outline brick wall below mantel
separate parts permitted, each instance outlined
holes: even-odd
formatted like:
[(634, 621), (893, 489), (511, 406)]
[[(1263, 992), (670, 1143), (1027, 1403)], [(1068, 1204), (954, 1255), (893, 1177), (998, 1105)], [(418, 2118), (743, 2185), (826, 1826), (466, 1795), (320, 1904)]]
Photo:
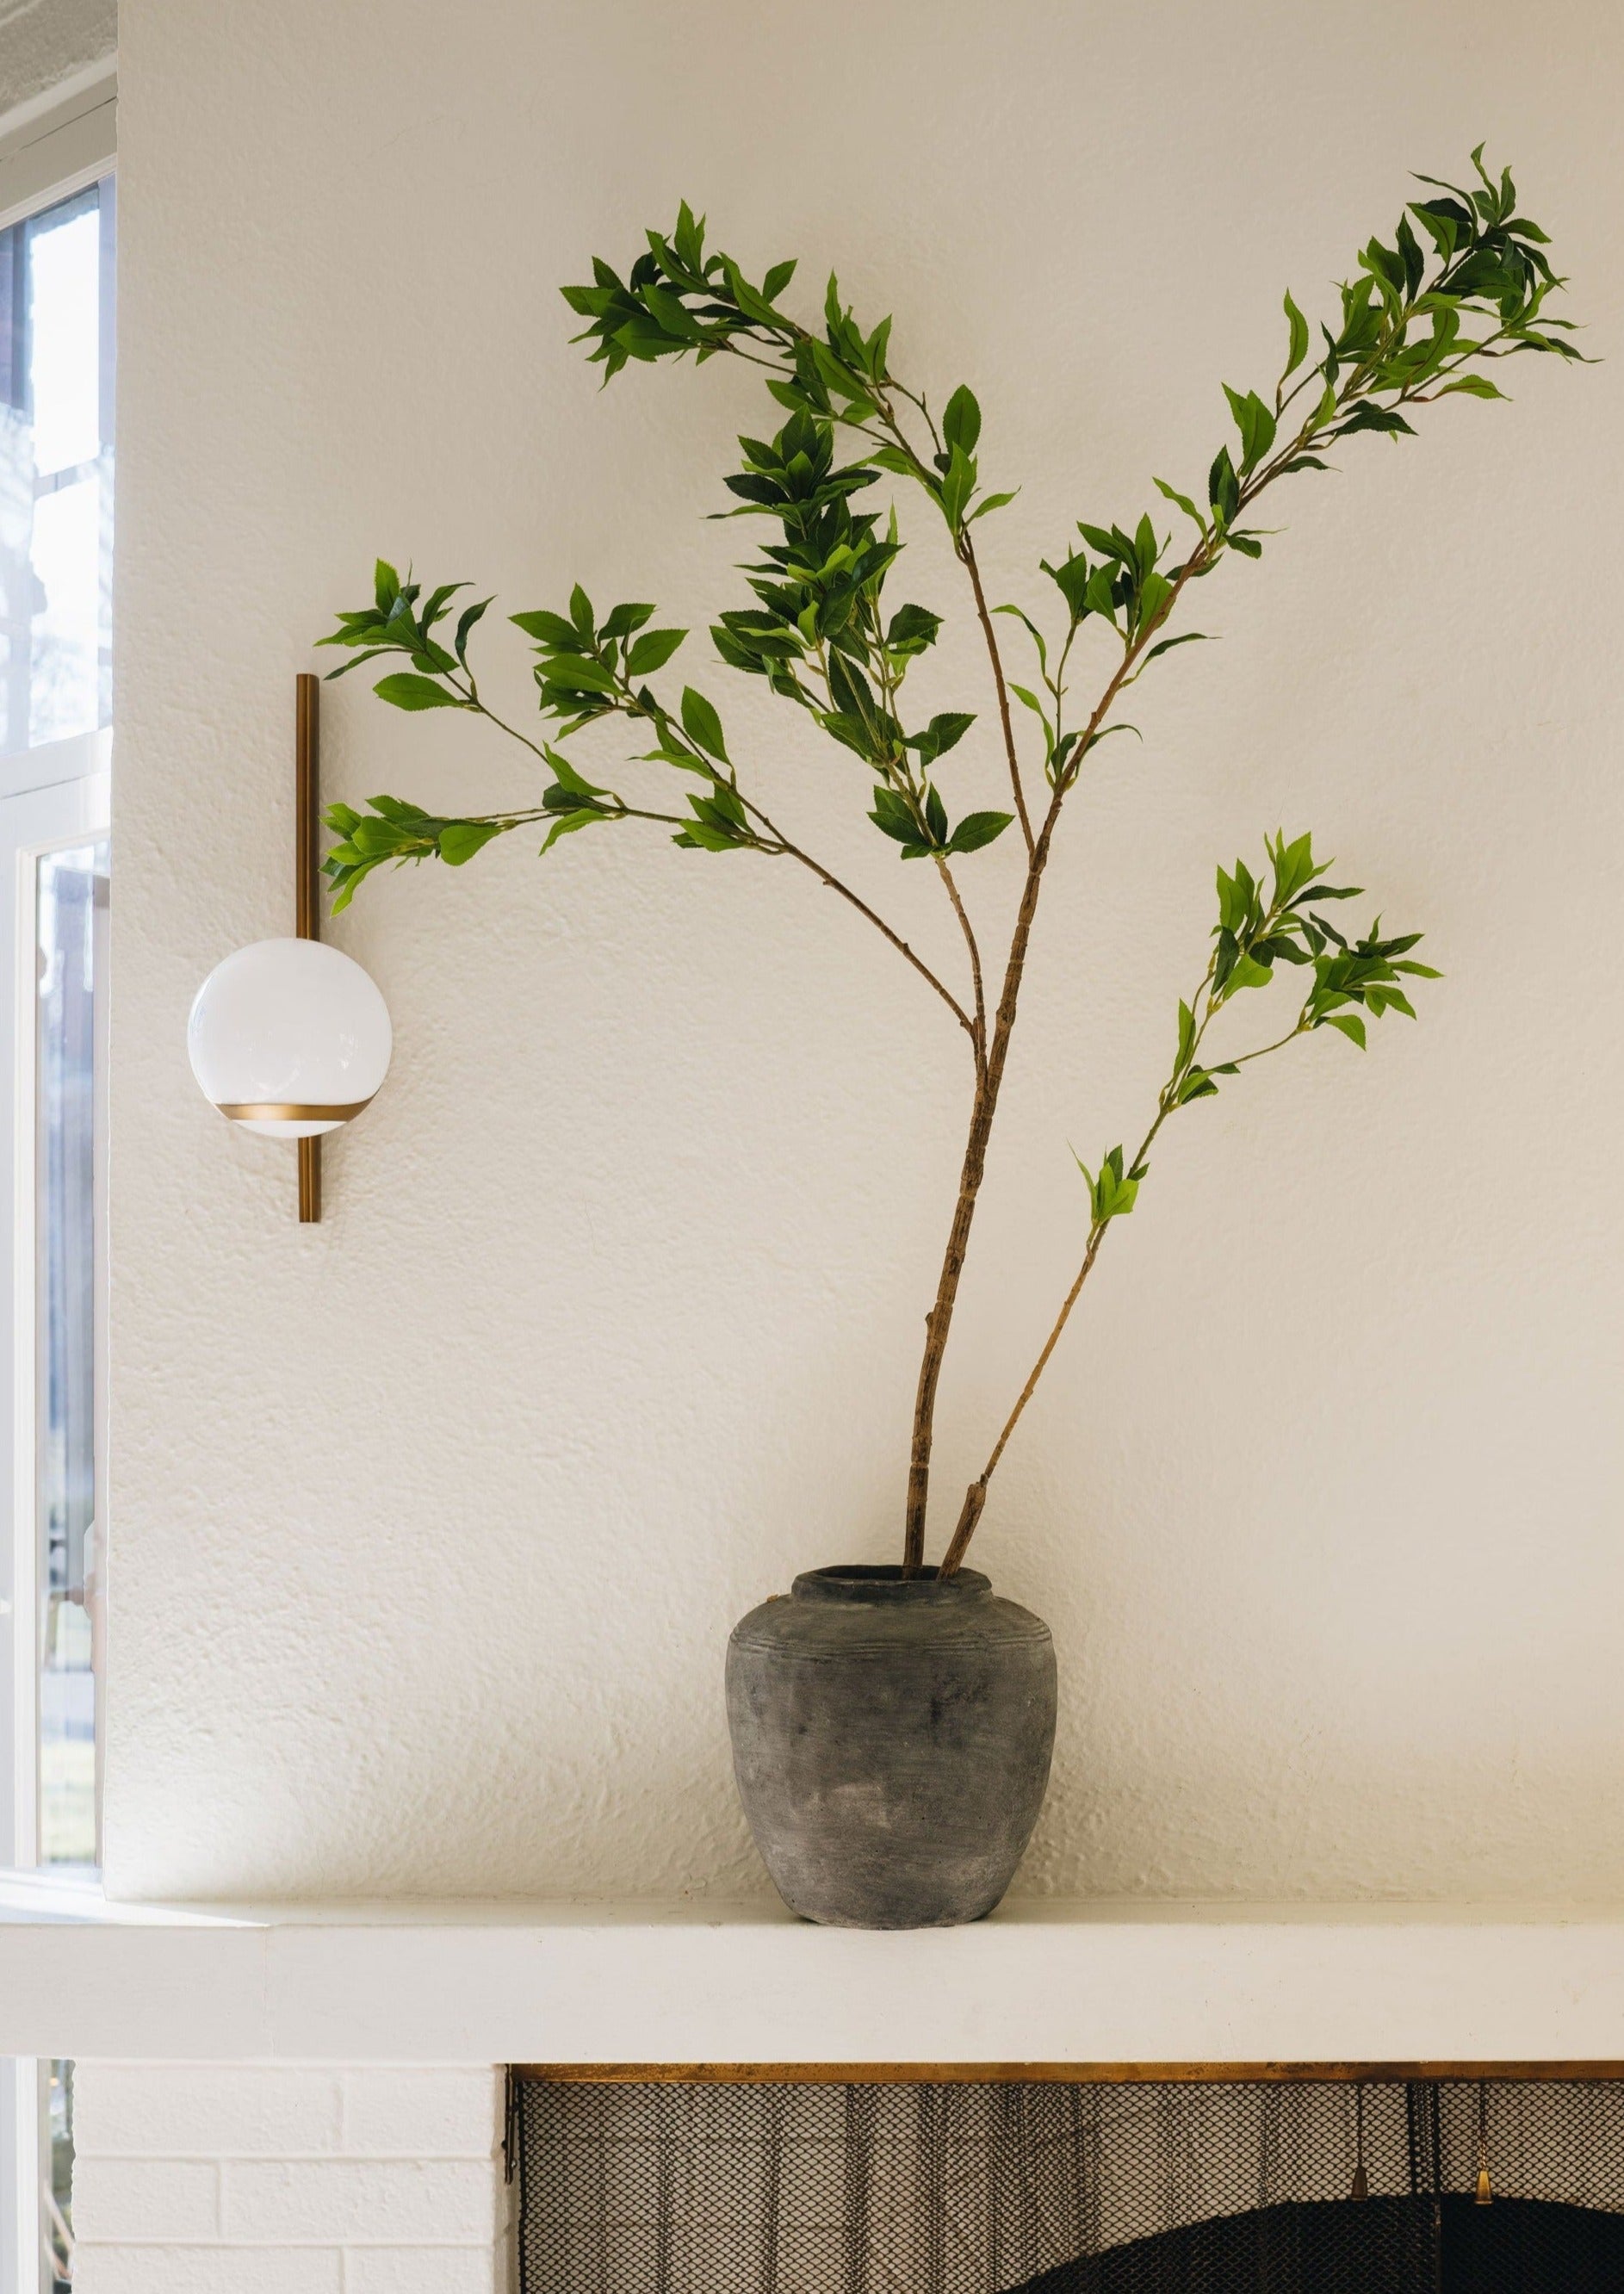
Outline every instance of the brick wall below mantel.
[(508, 2294), (509, 2200), (501, 2176), (502, 2073), (489, 2068), (137, 2064), (80, 2061), (75, 2070), (75, 2294)]

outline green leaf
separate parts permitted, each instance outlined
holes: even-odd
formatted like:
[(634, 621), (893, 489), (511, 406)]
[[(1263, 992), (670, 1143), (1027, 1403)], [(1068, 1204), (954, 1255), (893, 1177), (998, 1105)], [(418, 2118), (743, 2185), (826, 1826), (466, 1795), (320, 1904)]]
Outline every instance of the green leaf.
[(913, 659), (934, 643), (942, 625), (942, 617), (915, 604), (905, 604), (894, 614), (886, 633), (885, 643), (888, 651), (901, 657)]
[(1209, 501), (1219, 524), (1226, 526), (1238, 512), (1239, 497), (1238, 481), (1227, 448), (1221, 447), (1209, 472)]
[(556, 776), (556, 780), (566, 792), (577, 796), (596, 798), (606, 794), (602, 788), (587, 781), (563, 753), (550, 744), (544, 744), (544, 753)]
[(1482, 399), (1504, 399), (1506, 395), (1487, 377), (1480, 375), (1464, 375), (1443, 385), (1438, 395), (1466, 394)]
[(1108, 1151), (1096, 1177), (1074, 1152), (1074, 1158), (1089, 1190), (1093, 1223), (1101, 1225), (1115, 1216), (1128, 1215), (1134, 1206), (1140, 1183), (1137, 1175), (1125, 1175), (1123, 1151), (1120, 1145)]
[(920, 841), (920, 829), (910, 808), (895, 791), (881, 784), (873, 789), (873, 809), (869, 817), (883, 833), (905, 847), (913, 846), (922, 852), (926, 849)]
[(791, 259), (774, 264), (767, 273), (762, 283), (762, 298), (769, 305), (776, 302), (778, 297), (789, 284), (797, 267), (796, 259)]
[(948, 449), (960, 448), (967, 458), (973, 453), (981, 430), (981, 413), (978, 402), (967, 386), (962, 385), (953, 392), (943, 411), (941, 427), (943, 439)]
[(1363, 400), (1356, 407), (1352, 416), (1339, 426), (1335, 435), (1339, 437), (1368, 429), (1393, 435), (1415, 435), (1413, 428), (1398, 412)]
[(1356, 1013), (1331, 1013), (1317, 1024), (1336, 1028), (1362, 1050), (1367, 1049), (1367, 1039), (1364, 1021)]
[(493, 601), (491, 597), (467, 606), (459, 619), (454, 639), (454, 647), (458, 660), (466, 665), (467, 647), (471, 632)]
[(1091, 573), (1089, 563), (1084, 554), (1074, 552), (1069, 554), (1058, 566), (1044, 559), (1040, 561), (1041, 569), (1056, 583), (1067, 604), (1070, 619), (1075, 623), (1080, 621), (1089, 609), (1085, 601), (1085, 593)]
[(906, 745), (918, 752), (923, 763), (929, 764), (954, 747), (975, 720), (974, 713), (958, 712), (940, 712), (933, 716), (924, 730), (906, 737)]
[(578, 582), (572, 589), (570, 602), (571, 615), (580, 637), (590, 642), (595, 634), (595, 622), (592, 606), (581, 585)]
[(409, 672), (396, 672), (382, 678), (372, 688), (378, 696), (395, 707), (410, 712), (439, 708), (466, 708), (470, 705), (467, 701), (428, 677)]
[(624, 603), (614, 607), (605, 622), (601, 633), (605, 639), (623, 639), (632, 634), (648, 621), (655, 609), (652, 604)]
[(1240, 468), (1243, 476), (1250, 473), (1271, 446), (1277, 429), (1276, 419), (1255, 391), (1243, 395), (1225, 384), (1224, 390), (1241, 435), (1243, 457)]
[(1307, 321), (1287, 290), (1284, 297), (1284, 310), (1288, 321), (1289, 333), (1288, 359), (1282, 379), (1291, 375), (1306, 357), (1310, 341), (1310, 331)]
[(1288, 842), (1281, 832), (1271, 844), (1266, 837), (1265, 843), (1273, 868), (1272, 906), (1285, 907), (1314, 876), (1323, 872), (1312, 857), (1311, 834), (1307, 832)]
[(1157, 477), (1152, 481), (1165, 498), (1172, 501), (1195, 522), (1204, 534), (1207, 529), (1207, 520), (1198, 509), (1191, 498), (1172, 487), (1166, 481)]
[(682, 644), (687, 633), (686, 630), (662, 629), (646, 631), (634, 641), (626, 653), (626, 667), (629, 677), (646, 676), (662, 667)]
[(548, 833), (540, 848), (541, 854), (545, 854), (563, 836), (594, 824), (607, 817), (601, 812), (591, 809), (581, 809), (561, 815), (552, 822)]
[(1181, 1068), (1192, 1056), (1195, 1044), (1196, 1024), (1193, 1008), (1181, 998), (1179, 1006), (1179, 1024), (1178, 1050), (1176, 1065)]
[(951, 529), (956, 532), (960, 525), (964, 508), (974, 491), (977, 478), (977, 465), (956, 443), (951, 449), (947, 471), (942, 478), (938, 498), (946, 518)]
[(1161, 639), (1149, 648), (1144, 657), (1146, 664), (1173, 647), (1196, 641), (1208, 641), (1208, 633), (1190, 631), (1176, 636)]
[(840, 712), (816, 712), (816, 721), (831, 736), (868, 762), (875, 761), (875, 744), (863, 720)]
[(966, 523), (972, 523), (990, 513), (1006, 506), (1017, 497), (1019, 488), (997, 492), (985, 498), (971, 513)]
[(574, 652), (580, 643), (579, 634), (572, 622), (551, 612), (539, 610), (512, 614), (509, 618), (512, 623), (549, 650)]
[(1226, 985), (1226, 994), (1246, 988), (1265, 987), (1271, 983), (1272, 971), (1250, 955), (1242, 952), (1236, 961)]
[(450, 823), (440, 831), (439, 841), (440, 858), (453, 867), (463, 866), (486, 844), (503, 833), (501, 823), (468, 820)]
[(1010, 826), (1013, 815), (987, 809), (966, 815), (954, 830), (946, 848), (949, 855), (964, 854), (981, 849), (994, 841)]
[[(545, 679), (571, 692), (609, 694), (614, 690), (614, 680), (610, 671), (598, 662), (580, 655), (561, 654), (548, 657), (545, 664)], [(544, 672), (539, 668), (536, 674), (540, 677)]]
[(728, 763), (719, 718), (712, 704), (692, 687), (684, 688), (681, 703), (681, 716), (685, 731), (696, 745), (724, 763)]
[(1172, 583), (1159, 573), (1149, 572), (1144, 576), (1134, 606), (1134, 622), (1139, 630), (1148, 631), (1158, 622), (1172, 596)]

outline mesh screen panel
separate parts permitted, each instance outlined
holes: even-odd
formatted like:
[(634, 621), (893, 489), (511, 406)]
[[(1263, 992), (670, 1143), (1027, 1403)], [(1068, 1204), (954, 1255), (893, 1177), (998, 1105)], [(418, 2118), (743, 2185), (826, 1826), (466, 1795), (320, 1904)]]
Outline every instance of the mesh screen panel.
[[(1133, 2084), (580, 2085), (524, 2076), (515, 2082), (524, 2294), (1559, 2294), (1624, 2293), (1624, 2084), (1604, 2080)], [(1493, 2204), (1474, 2203), (1481, 2152), (1492, 2174)], [(1369, 2196), (1350, 2196), (1362, 2159)]]

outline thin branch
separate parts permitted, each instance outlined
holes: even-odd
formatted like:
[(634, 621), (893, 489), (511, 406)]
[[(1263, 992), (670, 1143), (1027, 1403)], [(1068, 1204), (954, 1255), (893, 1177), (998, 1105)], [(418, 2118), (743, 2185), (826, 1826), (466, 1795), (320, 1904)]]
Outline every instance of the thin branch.
[(994, 676), (1005, 752), (1014, 802), (1030, 862), (1035, 851), (1035, 842), (1024, 795), (1008, 694), (1000, 650), (982, 586), (972, 541), (967, 527), (962, 529), (958, 553), (970, 580), (977, 610)]
[(504, 733), (525, 747), (541, 761), (548, 762), (545, 748), (531, 739), (516, 728), (508, 724), (483, 704), (479, 698), (471, 673), (469, 679), (469, 706)]
[[(1109, 1222), (1108, 1218), (1092, 1224), (1082, 1265), (1060, 1309), (1057, 1318), (980, 1474), (968, 1487), (961, 1515), (939, 1569), (940, 1576), (950, 1576), (957, 1570), (985, 1506), (988, 1485), (1009, 1442), (1050, 1362), (1093, 1266)], [(1162, 1126), (1178, 1103), (1172, 1095), (1182, 1075), (1187, 1075), (1219, 1005), (1209, 992), (1214, 969), (1209, 965), (1206, 984), (1206, 999), (1200, 1023), (1193, 1034), (1188, 1055), (1158, 1100), (1157, 1113), (1127, 1167), (1137, 1170), (1142, 1165)], [(1279, 1038), (1223, 1064), (1239, 1067), (1284, 1048), (1308, 1030), (1302, 1018)]]
[(978, 1069), (981, 1056), (976, 1021), (911, 946), (867, 903), (820, 862), (793, 843), (776, 828), (761, 809), (741, 795), (741, 800), (769, 832), (781, 852), (799, 861), (868, 920), (905, 958), (941, 998), (970, 1037)]
[(970, 956), (973, 984), (977, 1063), (978, 1074), (984, 1073), (986, 1062), (986, 1008), (981, 960), (976, 935), (945, 857), (938, 851), (932, 856), (963, 932)]

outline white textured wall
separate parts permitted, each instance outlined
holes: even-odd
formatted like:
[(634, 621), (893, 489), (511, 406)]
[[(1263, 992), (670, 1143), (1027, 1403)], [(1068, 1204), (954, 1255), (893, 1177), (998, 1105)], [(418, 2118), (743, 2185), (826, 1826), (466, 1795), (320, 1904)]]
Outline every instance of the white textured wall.
[[(740, 370), (634, 373), (600, 397), (554, 289), (691, 198), (750, 264), (799, 252), (812, 296), (828, 263), (936, 395), (968, 377), (987, 408), (983, 469), (1020, 500), (984, 531), (995, 589), (1029, 599), (1074, 517), (1138, 514), (1154, 472), (1197, 479), (1223, 430), (1219, 383), (1273, 377), (1287, 281), (1311, 312), (1419, 168), (1453, 169), (1481, 135), (1514, 160), (1610, 364), (1514, 370), (1514, 405), (1441, 407), (1417, 444), (1362, 441), (1283, 504), (1291, 531), (1200, 599), (1222, 641), (1171, 660), (1072, 808), (1053, 873), (944, 1400), (941, 1515), (1003, 1411), (1070, 1267), (1083, 1213), (1071, 1161), (1142, 1124), (1209, 927), (1213, 864), (1306, 823), (1448, 968), (1417, 1029), (1388, 1021), (1368, 1058), (1324, 1038), (1179, 1124), (1008, 1461), (976, 1558), (1054, 1624), (1063, 1688), (1054, 1789), (1022, 1886), (1060, 1892), (1602, 1898), (1624, 1889), (1619, 1028), (1613, 949), (1624, 873), (1618, 586), (1622, 21), (1603, 0), (1297, 6), (900, 5), (367, 5), (130, 0), (123, 28), (113, 1633), (107, 1836), (123, 1891), (744, 1892), (765, 1886), (733, 1799), (719, 1694), (728, 1624), (800, 1566), (894, 1550), (916, 1351), (947, 1212), (965, 1091), (954, 1031), (899, 964), (808, 880), (616, 834), (572, 839), (541, 866), (516, 839), (466, 870), (377, 879), (333, 936), (373, 968), (395, 1015), (397, 1072), (378, 1105), (330, 1155), (327, 1223), (295, 1226), (290, 1158), (226, 1131), (190, 1084), (182, 1037), (195, 984), (233, 944), (288, 923), (291, 678), (379, 549), (535, 606), (586, 585), (698, 623), (739, 596), (743, 529), (709, 525), (733, 432), (768, 419)], [(751, 774), (947, 965), (956, 948), (930, 884), (866, 828), (855, 777), (719, 667), (704, 671)], [(329, 791), (496, 805), (533, 785), (475, 728), (395, 717), (352, 680), (327, 701)], [(905, 588), (954, 615), (930, 697), (985, 709), (984, 680), (938, 535), (914, 508)], [(966, 806), (1001, 790), (983, 727), (946, 776)], [(964, 870), (985, 915), (1008, 907), (1011, 851)], [(491, 683), (524, 708), (524, 656), (492, 630)]]

